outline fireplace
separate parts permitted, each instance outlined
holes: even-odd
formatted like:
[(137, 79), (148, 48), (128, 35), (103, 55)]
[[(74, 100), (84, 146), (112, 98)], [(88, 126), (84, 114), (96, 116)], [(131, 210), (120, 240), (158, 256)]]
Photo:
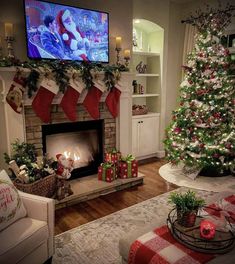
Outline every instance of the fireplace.
[(87, 121), (71, 123), (60, 123), (56, 124), (42, 125), (42, 138), (43, 154), (47, 153), (51, 157), (55, 158), (57, 154), (63, 154), (67, 158), (73, 160), (73, 166), (74, 168), (71, 175), (71, 179), (77, 178), (97, 173), (98, 167), (103, 159), (103, 135), (104, 127), (103, 120), (97, 120), (93, 121)]

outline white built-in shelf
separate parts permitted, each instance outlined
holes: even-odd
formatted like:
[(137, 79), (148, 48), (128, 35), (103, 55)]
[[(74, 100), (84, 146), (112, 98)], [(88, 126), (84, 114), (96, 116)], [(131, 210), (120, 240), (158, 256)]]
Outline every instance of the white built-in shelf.
[(160, 116), (160, 113), (149, 112), (149, 113), (142, 115), (133, 115), (132, 117), (133, 119), (137, 119), (141, 117), (142, 118), (147, 117), (145, 118), (149, 117)]
[(132, 94), (132, 98), (147, 97), (157, 97), (161, 95), (159, 94), (155, 94), (157, 93), (152, 94), (148, 93), (150, 94)]
[(235, 47), (230, 47), (228, 48), (230, 53), (235, 53)]
[(151, 56), (160, 56), (160, 53), (153, 52), (149, 52), (137, 51), (133, 51), (133, 54), (136, 55)]
[(135, 75), (137, 76), (135, 77), (159, 77), (159, 74), (151, 73), (145, 73), (141, 74), (143, 73), (139, 73)]

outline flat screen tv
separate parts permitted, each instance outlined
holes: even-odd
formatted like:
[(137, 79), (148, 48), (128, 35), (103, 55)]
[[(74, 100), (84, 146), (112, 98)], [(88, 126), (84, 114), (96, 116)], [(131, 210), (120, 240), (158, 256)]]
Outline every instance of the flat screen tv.
[(34, 59), (54, 59), (67, 60), (86, 61), (107, 63), (109, 60), (109, 20), (108, 13), (99, 11), (95, 11), (86, 9), (53, 3), (35, 0), (24, 0), (27, 47), (27, 53), (29, 58)]

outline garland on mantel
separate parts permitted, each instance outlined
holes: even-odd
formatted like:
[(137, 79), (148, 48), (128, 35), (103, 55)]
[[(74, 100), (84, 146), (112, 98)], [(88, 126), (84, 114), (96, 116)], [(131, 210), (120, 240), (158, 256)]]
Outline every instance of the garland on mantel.
[[(74, 78), (74, 76), (79, 76), (85, 85), (86, 89), (90, 89), (94, 84), (94, 80), (98, 78), (98, 72), (104, 72), (104, 76), (103, 81), (108, 90), (112, 89), (120, 78), (121, 72), (126, 72), (130, 70), (124, 65), (104, 65), (100, 63), (86, 62), (69, 61), (53, 60), (54, 61), (46, 60), (39, 60), (41, 61), (30, 60), (22, 63), (19, 59), (4, 58), (0, 60), (0, 67), (10, 67), (12, 66), (26, 68), (30, 70), (30, 72), (26, 79), (26, 83), (28, 88), (28, 97), (31, 98), (33, 94), (38, 89), (37, 84), (40, 77), (42, 75), (46, 77), (52, 74), (59, 88), (60, 92), (64, 93), (68, 87), (70, 78)], [(17, 70), (20, 71), (20, 69)]]

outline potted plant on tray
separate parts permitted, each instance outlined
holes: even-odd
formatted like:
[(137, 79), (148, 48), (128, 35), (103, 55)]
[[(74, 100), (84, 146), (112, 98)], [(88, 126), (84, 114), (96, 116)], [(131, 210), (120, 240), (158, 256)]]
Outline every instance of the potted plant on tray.
[(205, 205), (205, 200), (197, 197), (196, 196), (195, 192), (188, 190), (186, 193), (172, 192), (169, 197), (169, 203), (174, 204), (176, 208), (177, 214), (177, 223), (185, 227), (190, 227), (194, 226), (197, 214), (199, 209)]
[(37, 156), (35, 146), (31, 144), (23, 142), (22, 144), (18, 139), (12, 144), (12, 153), (10, 157), (7, 153), (4, 153), (4, 157), (7, 164), (9, 164), (9, 168), (12, 173), (13, 182), (17, 189), (25, 192), (43, 196), (48, 197), (52, 197), (55, 191), (56, 185), (56, 180), (54, 166), (56, 165), (54, 160), (48, 158), (44, 156)]

